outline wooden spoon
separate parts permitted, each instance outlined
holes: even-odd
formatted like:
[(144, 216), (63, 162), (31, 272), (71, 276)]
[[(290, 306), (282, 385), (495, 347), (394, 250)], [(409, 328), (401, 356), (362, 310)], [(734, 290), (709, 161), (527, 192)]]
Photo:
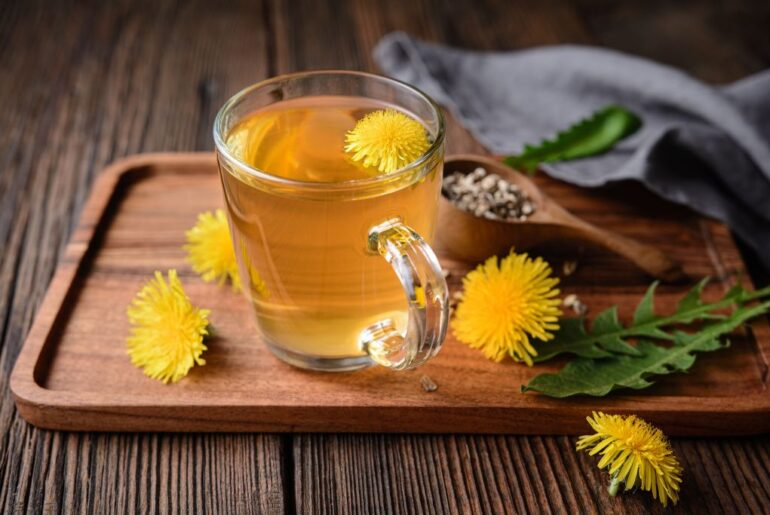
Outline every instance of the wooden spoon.
[(569, 239), (576, 239), (597, 244), (626, 258), (653, 277), (666, 281), (677, 281), (683, 279), (684, 275), (680, 265), (658, 249), (612, 232), (602, 229), (574, 216), (546, 195), (526, 176), (491, 158), (474, 155), (454, 155), (445, 160), (444, 174), (460, 171), (468, 174), (478, 167), (482, 167), (516, 185), (529, 196), (535, 205), (535, 212), (524, 221), (498, 221), (479, 217), (458, 208), (442, 195), (439, 208), (439, 230), (436, 238), (437, 246), (452, 257), (468, 261), (481, 261), (492, 255), (507, 253), (513, 246), (517, 249), (527, 249), (547, 241)]

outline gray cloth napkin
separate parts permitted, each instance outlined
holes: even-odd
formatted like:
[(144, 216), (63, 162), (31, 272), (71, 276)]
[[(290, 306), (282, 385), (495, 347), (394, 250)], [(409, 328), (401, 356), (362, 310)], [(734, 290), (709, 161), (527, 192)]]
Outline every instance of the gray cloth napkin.
[(674, 68), (610, 50), (569, 45), (545, 47), (506, 53), (474, 52), (425, 43), (399, 32), (386, 35), (375, 48), (374, 58), (385, 73), (418, 87), (441, 103), (491, 151), (498, 154), (518, 153), (525, 143), (536, 143), (609, 103), (621, 104), (641, 116), (644, 124), (641, 130), (624, 140), (606, 154), (542, 167), (550, 176), (581, 186), (592, 187), (622, 180), (638, 180), (662, 197), (723, 221), (756, 250), (766, 267), (770, 268), (770, 69), (722, 88), (705, 84)]

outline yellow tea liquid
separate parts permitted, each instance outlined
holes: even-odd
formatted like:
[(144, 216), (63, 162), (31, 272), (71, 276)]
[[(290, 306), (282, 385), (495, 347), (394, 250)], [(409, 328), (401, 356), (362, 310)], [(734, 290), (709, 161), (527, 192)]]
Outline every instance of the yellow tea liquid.
[(425, 170), (383, 181), (372, 187), (350, 186), (350, 181), (377, 177), (377, 173), (351, 161), (344, 149), (345, 134), (369, 111), (392, 107), (366, 98), (318, 96), (280, 102), (252, 113), (232, 128), (225, 141), (234, 157), (270, 175), (306, 183), (303, 188), (290, 183), (276, 186), (244, 170), (221, 163), (224, 188), (244, 287), (248, 288), (259, 326), (269, 344), (305, 356), (323, 358), (363, 356), (358, 337), (366, 327), (389, 318), (403, 331), (407, 318), (406, 296), (390, 265), (381, 256), (367, 252), (368, 229), (396, 216), (431, 243), (441, 182), (441, 161), (435, 161)]

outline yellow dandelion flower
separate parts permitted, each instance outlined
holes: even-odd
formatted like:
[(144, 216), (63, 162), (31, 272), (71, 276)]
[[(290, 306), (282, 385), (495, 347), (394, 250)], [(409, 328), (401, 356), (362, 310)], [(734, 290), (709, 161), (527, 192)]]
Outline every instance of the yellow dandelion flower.
[(558, 329), (559, 300), (555, 298), (560, 292), (554, 288), (560, 280), (551, 276), (551, 267), (539, 257), (533, 260), (526, 254), (518, 254), (512, 252), (499, 263), (496, 256), (489, 258), (486, 262), (467, 274), (463, 279), (464, 290), (452, 326), (456, 337), (473, 348), (480, 349), (487, 358), (500, 362), (507, 354), (517, 361), (525, 361), (530, 367), (537, 352), (530, 342), (530, 336), (546, 342), (554, 336), (550, 332)]
[(248, 255), (245, 243), (241, 239), (240, 244), (242, 260), (244, 262), (248, 272), (251, 289), (251, 293), (265, 299), (269, 298), (270, 294), (266, 284), (257, 271)]
[(391, 173), (412, 163), (424, 154), (430, 146), (428, 135), (424, 126), (418, 121), (401, 112), (391, 109), (373, 111), (357, 122), (356, 127), (347, 133), (345, 150), (351, 154), (354, 161), (361, 161), (365, 167), (375, 167), (382, 173)]
[(207, 330), (209, 310), (196, 308), (187, 296), (175, 270), (169, 270), (168, 275), (168, 283), (160, 272), (156, 271), (154, 278), (147, 282), (137, 294), (127, 309), (129, 321), (132, 325), (131, 334), (127, 340), (127, 350), (133, 364), (143, 369), (146, 376), (166, 382), (178, 382), (195, 364), (204, 365), (206, 361), (200, 356), (207, 348), (203, 343), (204, 336), (208, 334)]
[(664, 435), (660, 430), (635, 416), (608, 415), (594, 412), (587, 420), (596, 433), (580, 437), (577, 444), (577, 450), (588, 450), (591, 456), (601, 453), (602, 457), (598, 464), (599, 469), (606, 467), (611, 477), (609, 492), (614, 496), (617, 492), (620, 483), (624, 483), (626, 492), (638, 485), (642, 490), (650, 491), (665, 507), (670, 499), (675, 505), (678, 500), (679, 485), (681, 481), (682, 468)]
[(420, 307), (424, 307), (427, 305), (427, 301), (425, 289), (423, 286), (416, 286), (414, 289), (415, 301)]
[(225, 211), (218, 209), (214, 212), (206, 212), (199, 214), (196, 225), (186, 232), (187, 244), (183, 247), (188, 253), (188, 259), (194, 270), (205, 282), (217, 281), (220, 285), (229, 279), (236, 291), (241, 290), (241, 283), (238, 272), (238, 268)]

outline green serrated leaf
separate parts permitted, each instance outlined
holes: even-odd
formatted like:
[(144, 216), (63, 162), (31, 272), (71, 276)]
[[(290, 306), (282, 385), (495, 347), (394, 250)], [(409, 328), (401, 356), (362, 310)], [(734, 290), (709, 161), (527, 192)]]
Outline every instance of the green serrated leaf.
[(632, 112), (618, 105), (608, 105), (556, 135), (553, 139), (543, 141), (536, 145), (525, 145), (524, 150), (519, 156), (507, 156), (503, 161), (511, 167), (525, 170), (532, 174), (541, 163), (562, 161), (595, 155), (611, 149), (618, 141), (635, 132), (642, 126), (641, 119)]
[[(696, 320), (721, 319), (723, 315), (715, 313), (700, 313), (704, 304), (701, 299), (702, 291), (710, 279), (708, 277), (703, 279), (690, 290), (680, 301), (677, 306), (677, 313), (694, 313), (694, 318), (685, 316), (681, 316), (680, 323), (690, 323)], [(746, 291), (742, 286), (738, 285), (730, 289), (722, 299), (727, 300), (732, 299), (733, 302), (738, 303)]]
[(753, 306), (739, 306), (733, 313), (722, 320), (710, 324), (694, 335), (676, 331), (672, 347), (659, 346), (647, 340), (640, 341), (637, 348), (642, 354), (638, 356), (625, 355), (595, 360), (580, 358), (570, 363), (557, 373), (545, 373), (534, 377), (526, 386), (522, 386), (522, 392), (535, 391), (551, 397), (562, 398), (577, 395), (603, 396), (619, 388), (643, 389), (654, 384), (655, 377), (676, 372), (684, 372), (690, 369), (696, 358), (695, 353), (713, 351), (728, 346), (728, 342), (720, 340), (720, 337), (731, 332), (746, 321), (770, 310), (770, 300)]
[(599, 314), (595, 319), (592, 328), (593, 337), (598, 345), (603, 349), (612, 353), (638, 355), (638, 351), (634, 347), (623, 340), (619, 334), (625, 329), (619, 320), (617, 306), (612, 306)]
[(639, 325), (651, 323), (658, 319), (654, 312), (654, 296), (655, 290), (658, 284), (657, 280), (650, 285), (635, 311), (633, 319), (633, 325)]
[(554, 334), (554, 338), (546, 342), (536, 340), (533, 344), (538, 352), (534, 362), (542, 362), (565, 353), (587, 358), (595, 358), (615, 354), (639, 355), (638, 351), (625, 340), (629, 337), (643, 337), (672, 340), (673, 336), (664, 329), (669, 326), (699, 321), (724, 319), (724, 315), (713, 313), (735, 304), (739, 305), (750, 300), (770, 295), (770, 287), (751, 292), (738, 285), (729, 290), (719, 301), (705, 304), (700, 297), (708, 279), (704, 279), (692, 288), (679, 302), (676, 311), (671, 315), (663, 317), (654, 314), (654, 294), (657, 283), (652, 284), (637, 307), (632, 324), (625, 328), (617, 319), (617, 307), (608, 308), (596, 317), (590, 332), (586, 331), (584, 319), (567, 322), (571, 319), (562, 320), (560, 329)]
[(535, 361), (543, 361), (561, 353), (569, 353), (588, 358), (612, 357), (612, 353), (603, 349), (596, 343), (595, 338), (591, 336), (586, 332), (584, 319), (569, 318), (560, 320), (560, 326), (559, 331), (555, 334), (555, 339), (548, 342), (535, 343), (539, 355), (534, 358)]
[(701, 297), (703, 290), (710, 280), (710, 277), (705, 277), (692, 288), (688, 292), (679, 302), (677, 306), (677, 311), (681, 312), (690, 311), (702, 305)]

